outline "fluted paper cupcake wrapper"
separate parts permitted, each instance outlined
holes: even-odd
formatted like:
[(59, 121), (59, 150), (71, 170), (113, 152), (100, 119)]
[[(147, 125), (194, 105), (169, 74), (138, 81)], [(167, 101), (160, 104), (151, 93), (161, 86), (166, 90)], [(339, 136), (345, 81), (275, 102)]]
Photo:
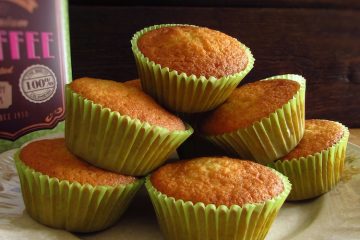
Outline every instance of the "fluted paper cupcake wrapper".
[(237, 205), (233, 205), (229, 207), (222, 205), (217, 207), (213, 204), (195, 203), (195, 204), (190, 201), (176, 200), (156, 190), (150, 181), (150, 177), (147, 177), (145, 184), (156, 213), (159, 225), (166, 239), (177, 240), (206, 240), (210, 239), (215, 240), (238, 240), (242, 239), (251, 240), (259, 240), (264, 239), (280, 209), (291, 189), (291, 185), (286, 177), (275, 171), (282, 179), (284, 186), (284, 191), (273, 199), (268, 200), (263, 203), (247, 204), (241, 207)]
[(238, 73), (220, 78), (211, 77), (207, 78), (203, 76), (197, 77), (194, 74), (189, 76), (185, 73), (179, 73), (175, 70), (171, 70), (167, 67), (156, 63), (150, 60), (142, 54), (137, 45), (138, 39), (146, 32), (156, 29), (169, 26), (179, 26), (179, 24), (164, 24), (162, 25), (156, 25), (146, 28), (135, 33), (131, 41), (139, 76), (144, 91), (146, 92), (167, 108), (173, 111), (189, 113), (203, 112), (211, 110), (223, 103), (230, 95), (240, 82), (249, 72), (253, 67), (255, 61), (249, 49), (241, 43), (241, 47), (245, 49), (245, 52), (248, 58), (248, 62), (246, 68), (242, 71)]
[(346, 153), (346, 149), (349, 136), (349, 130), (344, 126), (345, 131), (343, 136), (338, 143), (335, 144), (331, 147), (325, 150), (306, 157), (302, 157), (297, 159), (285, 160), (279, 160), (273, 163), (270, 163), (268, 166), (273, 168), (287, 176), (292, 185), (292, 189), (288, 197), (288, 200), (301, 200), (313, 198), (331, 190), (340, 180), (343, 171)]
[(273, 113), (268, 117), (264, 118), (248, 127), (243, 129), (239, 129), (233, 132), (227, 133), (221, 135), (205, 136), (208, 140), (221, 147), (231, 155), (239, 156), (245, 159), (251, 159), (257, 162), (265, 165), (284, 156), (292, 150), (299, 142), (303, 136), (304, 132), (305, 118), (305, 97), (306, 81), (302, 76), (291, 74), (281, 75), (265, 79), (265, 80), (280, 79), (286, 79), (298, 82), (301, 86), (299, 90), (291, 100)]
[(111, 226), (119, 219), (142, 184), (145, 180), (137, 180), (133, 183), (114, 187), (110, 186), (94, 186), (87, 184), (81, 184), (77, 182), (70, 182), (45, 175), (30, 168), (23, 163), (19, 158), (19, 150), (15, 155), (15, 162), (20, 181), (23, 198), (27, 212), (32, 218), (41, 223), (48, 226), (75, 232), (92, 232), (101, 230)]
[(71, 152), (89, 163), (98, 167), (126, 175), (139, 176), (145, 175), (165, 162), (170, 154), (175, 151), (177, 147), (191, 135), (193, 131), (191, 127), (187, 125), (187, 130), (183, 131), (170, 131), (162, 127), (152, 126), (137, 119), (133, 119), (127, 116), (121, 115), (117, 112), (112, 112), (111, 110), (84, 98), (72, 91), (68, 85), (66, 88), (66, 106), (67, 110), (65, 126), (65, 138), (66, 144)]

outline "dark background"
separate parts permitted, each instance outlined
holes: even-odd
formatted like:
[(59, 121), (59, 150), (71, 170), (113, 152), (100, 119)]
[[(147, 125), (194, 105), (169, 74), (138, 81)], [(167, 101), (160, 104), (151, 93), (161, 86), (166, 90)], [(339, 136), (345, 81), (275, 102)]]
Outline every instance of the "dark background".
[(73, 74), (74, 78), (86, 76), (123, 81), (137, 78), (136, 69), (130, 46), (130, 39), (135, 32), (147, 26), (164, 23), (188, 23), (220, 30), (238, 39), (250, 48), (256, 60), (254, 68), (241, 84), (280, 74), (291, 73), (302, 74), (307, 80), (306, 118), (323, 118), (340, 121), (350, 127), (360, 127), (360, 0), (295, 0), (291, 1), (279, 0), (268, 1), (260, 0), (236, 1), (232, 0), (220, 1), (162, 1), (158, 0), (148, 1), (143, 0), (139, 1), (92, 0), (88, 1), (70, 0), (70, 28)]

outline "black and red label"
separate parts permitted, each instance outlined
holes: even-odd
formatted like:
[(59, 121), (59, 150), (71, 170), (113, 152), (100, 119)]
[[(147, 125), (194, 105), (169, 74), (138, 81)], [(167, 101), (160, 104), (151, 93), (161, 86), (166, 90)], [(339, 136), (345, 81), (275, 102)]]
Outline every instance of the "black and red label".
[(64, 86), (67, 81), (66, 57), (65, 40), (65, 35), (63, 23), (64, 11), (61, 4), (62, 0), (0, 0), (0, 138), (14, 140), (28, 133), (42, 129), (51, 129), (64, 119), (65, 102), (64, 97)]

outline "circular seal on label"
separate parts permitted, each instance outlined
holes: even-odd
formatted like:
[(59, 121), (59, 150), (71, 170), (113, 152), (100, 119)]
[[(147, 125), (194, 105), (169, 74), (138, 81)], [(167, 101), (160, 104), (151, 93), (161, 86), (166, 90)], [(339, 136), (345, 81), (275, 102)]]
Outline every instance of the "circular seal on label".
[(54, 95), (56, 91), (57, 87), (57, 82), (56, 77), (54, 73), (51, 69), (46, 66), (42, 65), (32, 65), (24, 70), (19, 80), (19, 87), (22, 94), (28, 101), (35, 103), (42, 103), (47, 101), (51, 99)]

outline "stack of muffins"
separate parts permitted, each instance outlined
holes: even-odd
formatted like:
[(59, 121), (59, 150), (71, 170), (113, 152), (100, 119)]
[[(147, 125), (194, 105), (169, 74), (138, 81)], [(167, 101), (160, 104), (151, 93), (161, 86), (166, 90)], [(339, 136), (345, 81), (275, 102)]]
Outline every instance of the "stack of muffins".
[[(166, 24), (149, 27), (136, 33), (131, 41), (140, 80), (124, 83), (88, 78), (77, 79), (66, 87), (66, 101), (67, 107), (65, 139), (37, 141), (24, 146), (15, 156), (26, 208), (33, 218), (47, 225), (72, 231), (88, 232), (103, 229), (114, 223), (125, 209), (145, 178), (145, 184), (156, 212), (161, 229), (167, 239), (264, 239), (279, 210), (286, 198), (296, 200), (311, 198), (330, 190), (339, 180), (343, 166), (348, 135), (347, 128), (339, 123), (323, 120), (305, 120), (305, 78), (292, 74), (275, 76), (236, 88), (253, 67), (254, 59), (249, 49), (237, 40), (223, 33), (206, 28), (189, 25)], [(194, 127), (196, 134), (225, 150), (230, 157), (204, 157), (185, 160), (163, 165), (169, 155), (181, 145), (193, 132)], [(184, 123), (178, 116), (185, 116), (189, 123)]]
[(102, 230), (114, 224), (126, 209), (134, 195), (144, 182), (143, 177), (163, 163), (168, 157), (194, 131), (191, 127), (183, 123), (182, 120), (161, 107), (150, 97), (137, 87), (113, 81), (88, 78), (81, 78), (66, 86), (66, 104), (67, 110), (65, 122), (65, 138), (46, 140), (41, 140), (29, 143), (16, 153), (15, 160), (20, 179), (24, 202), (29, 215), (39, 222), (49, 226), (75, 232), (92, 232)]

